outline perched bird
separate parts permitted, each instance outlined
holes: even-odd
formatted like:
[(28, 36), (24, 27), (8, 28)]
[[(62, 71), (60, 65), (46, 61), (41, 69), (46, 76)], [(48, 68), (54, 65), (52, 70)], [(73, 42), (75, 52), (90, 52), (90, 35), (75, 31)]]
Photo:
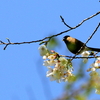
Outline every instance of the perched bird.
[[(64, 36), (63, 40), (64, 41), (67, 47), (71, 53), (72, 52), (73, 54), (76, 54), (76, 53), (79, 54), (82, 53), (83, 51), (97, 51), (97, 52), (100, 52), (100, 49), (98, 48), (87, 47), (86, 45), (84, 45), (84, 43), (80, 41), (80, 40), (73, 38), (69, 36)], [(84, 47), (82, 49), (81, 48), (84, 45)], [(78, 52), (80, 50), (80, 52)], [(81, 49), (81, 50), (80, 49)]]

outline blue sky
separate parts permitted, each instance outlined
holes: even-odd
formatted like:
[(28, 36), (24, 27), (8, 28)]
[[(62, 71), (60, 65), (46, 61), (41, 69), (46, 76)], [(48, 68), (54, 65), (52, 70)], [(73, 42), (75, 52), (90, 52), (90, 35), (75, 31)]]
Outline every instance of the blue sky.
[[(62, 15), (66, 22), (68, 24), (73, 27), (74, 26), (75, 26), (79, 23), (84, 19), (94, 14), (100, 10), (100, 4), (99, 0), (46, 0), (4, 0), (0, 1), (0, 40), (7, 42), (6, 38), (9, 38), (11, 42), (19, 42), (35, 40), (41, 39), (45, 37), (50, 35), (59, 33), (68, 29), (61, 21), (60, 16), (61, 15)], [(38, 51), (39, 43), (33, 43), (33, 44), (11, 45), (6, 48), (6, 50), (3, 50), (3, 45), (0, 46), (0, 96), (0, 100), (50, 100), (62, 95), (60, 94), (64, 91), (64, 87), (65, 83), (61, 83), (59, 84), (55, 82), (50, 82), (49, 78), (46, 78), (46, 67), (42, 66), (42, 57), (40, 56)], [(83, 25), (76, 29), (58, 36), (57, 38), (60, 44), (60, 51), (59, 49), (59, 45), (56, 49), (57, 52), (64, 55), (69, 54), (66, 50), (65, 45), (62, 41), (63, 36), (67, 35), (68, 34), (81, 40), (84, 42), (86, 41), (98, 24), (100, 20), (100, 14), (84, 23)], [(93, 38), (89, 41), (88, 45), (94, 47), (100, 47), (100, 45), (98, 42), (100, 38), (100, 37), (99, 33), (100, 29), (100, 27)], [(99, 95), (95, 95), (96, 97)]]

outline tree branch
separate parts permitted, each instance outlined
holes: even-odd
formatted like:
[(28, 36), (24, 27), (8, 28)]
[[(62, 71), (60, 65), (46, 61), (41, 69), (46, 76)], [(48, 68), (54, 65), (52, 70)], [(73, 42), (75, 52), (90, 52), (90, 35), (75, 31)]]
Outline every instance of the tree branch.
[(84, 57), (78, 57), (71, 56), (59, 55), (61, 57), (73, 58), (74, 57), (74, 59), (81, 59), (88, 58), (86, 59), (96, 58), (100, 57), (100, 56), (96, 56)]
[(98, 15), (99, 13), (100, 15), (100, 11), (95, 14), (87, 18), (82, 21), (77, 25), (73, 27), (71, 27), (67, 24), (65, 22), (62, 16), (59, 17), (61, 18), (63, 23), (68, 27), (69, 27), (69, 29), (54, 35), (47, 37), (45, 37), (45, 38), (33, 41), (25, 42), (17, 42), (13, 43), (9, 41), (11, 40), (7, 39), (8, 41), (8, 43), (6, 43), (0, 40), (0, 45), (5, 45), (4, 50), (6, 49), (8, 45), (14, 45), (27, 44), (33, 43), (40, 42), (53, 37), (58, 36), (62, 34), (70, 31), (74, 29), (75, 29), (81, 25), (86, 21)]
[(100, 11), (95, 14), (87, 18), (82, 21), (77, 25), (75, 27), (71, 27), (67, 24), (66, 23), (64, 20), (65, 19), (61, 16), (59, 17), (63, 20), (62, 21), (64, 24), (65, 25), (69, 28), (75, 29), (76, 28), (83, 24), (84, 22), (98, 15), (99, 13), (100, 15)]
[(76, 56), (83, 48), (89, 41), (91, 39), (98, 29), (100, 25), (100, 23), (99, 23), (96, 28), (91, 35), (84, 44), (80, 49), (73, 57), (71, 60), (72, 61)]

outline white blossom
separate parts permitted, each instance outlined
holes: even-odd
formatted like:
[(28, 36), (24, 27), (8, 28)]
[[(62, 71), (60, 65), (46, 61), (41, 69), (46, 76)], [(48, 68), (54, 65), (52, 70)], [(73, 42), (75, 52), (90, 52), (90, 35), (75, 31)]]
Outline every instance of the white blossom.
[(95, 68), (98, 68), (99, 64), (95, 62), (95, 64), (94, 62), (91, 66)]
[(48, 52), (48, 50), (45, 45), (42, 45), (38, 48), (40, 52), (41, 57), (42, 56), (43, 56), (47, 54)]
[(97, 60), (100, 60), (100, 57), (97, 57)]
[(51, 55), (47, 57), (49, 58), (47, 59), (53, 60), (57, 57), (55, 55)]
[(43, 64), (45, 66), (53, 66), (55, 63), (55, 61), (53, 60), (45, 60)]
[(48, 69), (46, 77), (47, 76), (48, 77), (53, 75), (53, 69), (51, 67), (47, 67)]
[(46, 60), (47, 58), (46, 54), (45, 56), (44, 54), (43, 59)]
[(90, 53), (89, 51), (85, 51), (81, 53), (82, 57), (87, 57), (91, 54)]
[(68, 60), (63, 57), (60, 57), (59, 59), (61, 66), (66, 66), (68, 64)]
[[(89, 51), (85, 51), (81, 53), (81, 56), (83, 57), (87, 57), (91, 54), (90, 53)], [(88, 59), (86, 58), (84, 58), (83, 61), (85, 63), (87, 63)]]

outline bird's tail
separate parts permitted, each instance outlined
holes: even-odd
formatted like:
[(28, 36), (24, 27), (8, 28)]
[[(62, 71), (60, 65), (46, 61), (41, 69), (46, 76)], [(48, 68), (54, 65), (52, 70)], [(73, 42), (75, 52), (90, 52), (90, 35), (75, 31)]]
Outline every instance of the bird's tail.
[(95, 48), (89, 47), (87, 48), (91, 51), (95, 51), (100, 52), (100, 48)]

